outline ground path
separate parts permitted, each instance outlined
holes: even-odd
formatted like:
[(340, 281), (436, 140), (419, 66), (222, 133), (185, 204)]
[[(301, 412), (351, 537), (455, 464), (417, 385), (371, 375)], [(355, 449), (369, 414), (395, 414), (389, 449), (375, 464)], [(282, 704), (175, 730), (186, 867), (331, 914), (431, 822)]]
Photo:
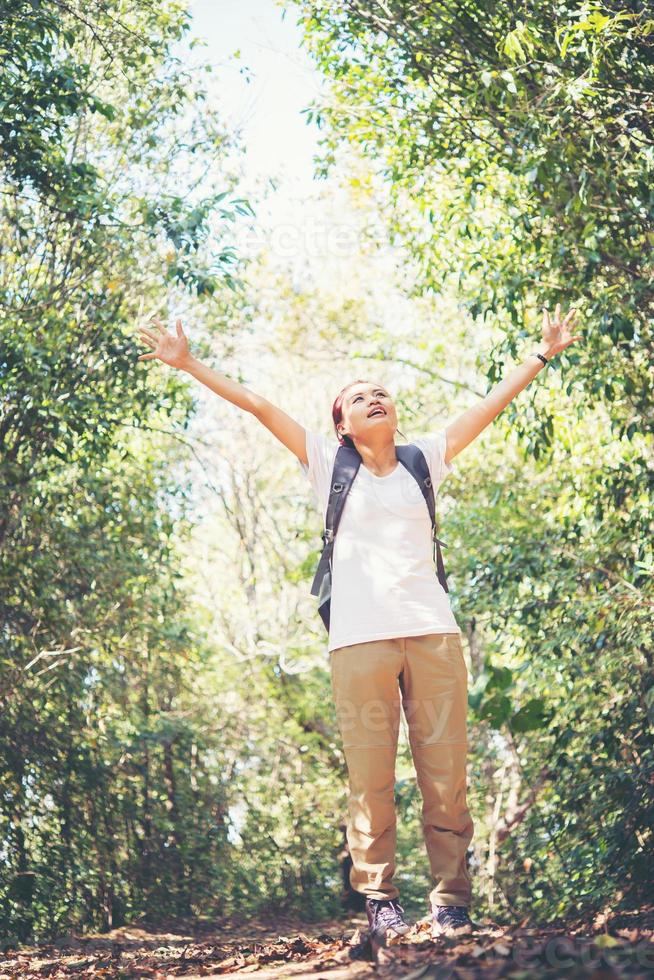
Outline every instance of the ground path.
[(250, 974), (261, 980), (340, 980), (368, 977), (378, 980), (469, 980), (503, 978), (521, 979), (574, 977), (601, 980), (654, 977), (654, 905), (635, 912), (600, 916), (592, 922), (535, 927), (526, 920), (511, 927), (482, 922), (474, 936), (461, 940), (430, 940), (428, 920), (419, 920), (401, 942), (373, 951), (367, 933), (365, 915), (309, 923), (281, 914), (263, 921), (178, 922), (155, 926), (141, 924), (83, 937), (69, 937), (35, 947), (18, 949), (0, 947), (0, 980), (30, 980), (47, 976), (50, 980), (101, 978), (107, 980), (185, 978), (243, 978)]

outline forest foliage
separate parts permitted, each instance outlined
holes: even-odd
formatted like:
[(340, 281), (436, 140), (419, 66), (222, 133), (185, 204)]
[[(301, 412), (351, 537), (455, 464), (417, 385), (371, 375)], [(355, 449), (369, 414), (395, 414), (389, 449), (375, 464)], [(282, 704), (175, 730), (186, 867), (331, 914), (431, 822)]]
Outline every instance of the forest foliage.
[[(188, 889), (184, 869), (191, 859), (200, 869), (216, 859), (211, 835), (219, 821), (220, 793), (194, 772), (190, 787), (177, 790), (176, 759), (191, 757), (194, 738), (173, 711), (189, 662), (201, 656), (180, 605), (174, 538), (184, 533), (189, 487), (174, 471), (175, 441), (156, 446), (150, 433), (185, 430), (194, 407), (191, 392), (179, 377), (135, 370), (134, 322), (173, 295), (180, 302), (203, 302), (220, 323), (226, 294), (238, 286), (230, 229), (238, 212), (248, 213), (225, 162), (231, 139), (178, 55), (190, 22), (185, 5), (172, 2), (50, 3), (11, 0), (2, 4), (2, 127), (0, 223), (0, 283), (2, 498), (0, 518), (1, 666), (0, 701), (0, 935), (21, 939), (55, 933), (73, 921), (107, 925), (145, 907), (188, 907)], [(194, 821), (183, 836), (177, 824), (178, 792)]]

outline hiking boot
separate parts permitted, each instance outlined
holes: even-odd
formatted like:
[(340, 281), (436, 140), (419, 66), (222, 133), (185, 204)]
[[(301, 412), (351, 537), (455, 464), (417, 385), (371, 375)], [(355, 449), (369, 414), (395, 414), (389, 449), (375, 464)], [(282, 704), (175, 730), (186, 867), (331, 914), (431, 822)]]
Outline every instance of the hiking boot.
[(366, 909), (371, 935), (382, 941), (407, 933), (411, 927), (404, 919), (402, 915), (404, 910), (396, 899), (386, 900), (380, 900), (366, 897)]
[(466, 906), (435, 906), (432, 911), (432, 936), (446, 936), (453, 937), (470, 934), (473, 930), (473, 925)]

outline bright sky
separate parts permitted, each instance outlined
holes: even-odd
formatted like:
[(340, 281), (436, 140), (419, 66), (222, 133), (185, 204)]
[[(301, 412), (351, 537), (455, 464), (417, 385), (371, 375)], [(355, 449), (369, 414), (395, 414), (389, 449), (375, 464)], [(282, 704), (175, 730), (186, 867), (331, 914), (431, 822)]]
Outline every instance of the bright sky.
[[(374, 260), (363, 260), (361, 218), (356, 212), (348, 182), (349, 169), (336, 170), (325, 179), (314, 180), (314, 156), (321, 152), (318, 142), (323, 134), (313, 122), (307, 125), (305, 110), (316, 100), (324, 102), (329, 89), (302, 43), (302, 30), (297, 21), (297, 8), (287, 0), (286, 13), (279, 0), (190, 0), (194, 36), (207, 44), (196, 52), (198, 60), (209, 61), (215, 68), (212, 96), (228, 133), (233, 133), (246, 152), (237, 159), (245, 174), (236, 192), (252, 202), (257, 217), (237, 222), (230, 231), (240, 255), (264, 254), (300, 287), (323, 289), (325, 295), (350, 298), (367, 294), (372, 275), (380, 307), (374, 315), (397, 333), (399, 323), (411, 326), (415, 306), (393, 286), (398, 259), (381, 234)], [(256, 387), (255, 362), (248, 355), (248, 337), (239, 337), (238, 359), (248, 372), (246, 383)], [(256, 347), (260, 340), (253, 336), (251, 343)], [(367, 220), (367, 232), (371, 234), (372, 223)], [(348, 157), (348, 169), (356, 164)], [(273, 399), (274, 392), (263, 392)]]
[(191, 7), (195, 25), (194, 34), (208, 43), (202, 54), (217, 67), (220, 81), (219, 105), (227, 130), (239, 133), (246, 150), (245, 160), (247, 183), (265, 182), (272, 177), (279, 185), (272, 198), (274, 213), (280, 216), (292, 207), (291, 203), (312, 194), (313, 156), (317, 149), (318, 128), (312, 123), (308, 125), (302, 111), (320, 91), (321, 80), (301, 42), (301, 34), (293, 8), (283, 17), (282, 8), (273, 0), (192, 0)]

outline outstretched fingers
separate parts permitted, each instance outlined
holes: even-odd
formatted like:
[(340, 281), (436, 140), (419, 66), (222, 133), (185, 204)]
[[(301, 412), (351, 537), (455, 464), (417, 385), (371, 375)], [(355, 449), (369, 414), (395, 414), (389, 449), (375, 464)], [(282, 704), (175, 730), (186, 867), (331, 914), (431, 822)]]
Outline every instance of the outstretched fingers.
[(151, 348), (150, 352), (139, 355), (137, 360), (141, 361), (158, 358), (168, 363), (174, 363), (172, 356), (178, 348), (186, 348), (186, 337), (184, 333), (181, 318), (177, 319), (175, 324), (177, 336), (170, 334), (162, 321), (156, 314), (149, 319), (148, 325), (138, 325), (140, 341)]
[(561, 322), (561, 304), (557, 302), (552, 322), (547, 307), (543, 307), (543, 327), (547, 329), (554, 327), (561, 327), (572, 326), (573, 322), (577, 315), (579, 309), (575, 308), (570, 309)]
[(156, 316), (151, 318), (150, 322), (153, 323), (160, 337), (161, 336), (167, 336), (167, 331), (163, 322)]
[[(155, 334), (153, 331), (142, 325), (138, 326), (140, 342), (152, 349), (150, 351), (155, 351), (159, 344), (161, 339), (161, 334), (159, 333)], [(138, 361), (153, 359), (157, 356), (155, 352), (150, 352), (148, 353), (144, 353), (138, 356)]]

